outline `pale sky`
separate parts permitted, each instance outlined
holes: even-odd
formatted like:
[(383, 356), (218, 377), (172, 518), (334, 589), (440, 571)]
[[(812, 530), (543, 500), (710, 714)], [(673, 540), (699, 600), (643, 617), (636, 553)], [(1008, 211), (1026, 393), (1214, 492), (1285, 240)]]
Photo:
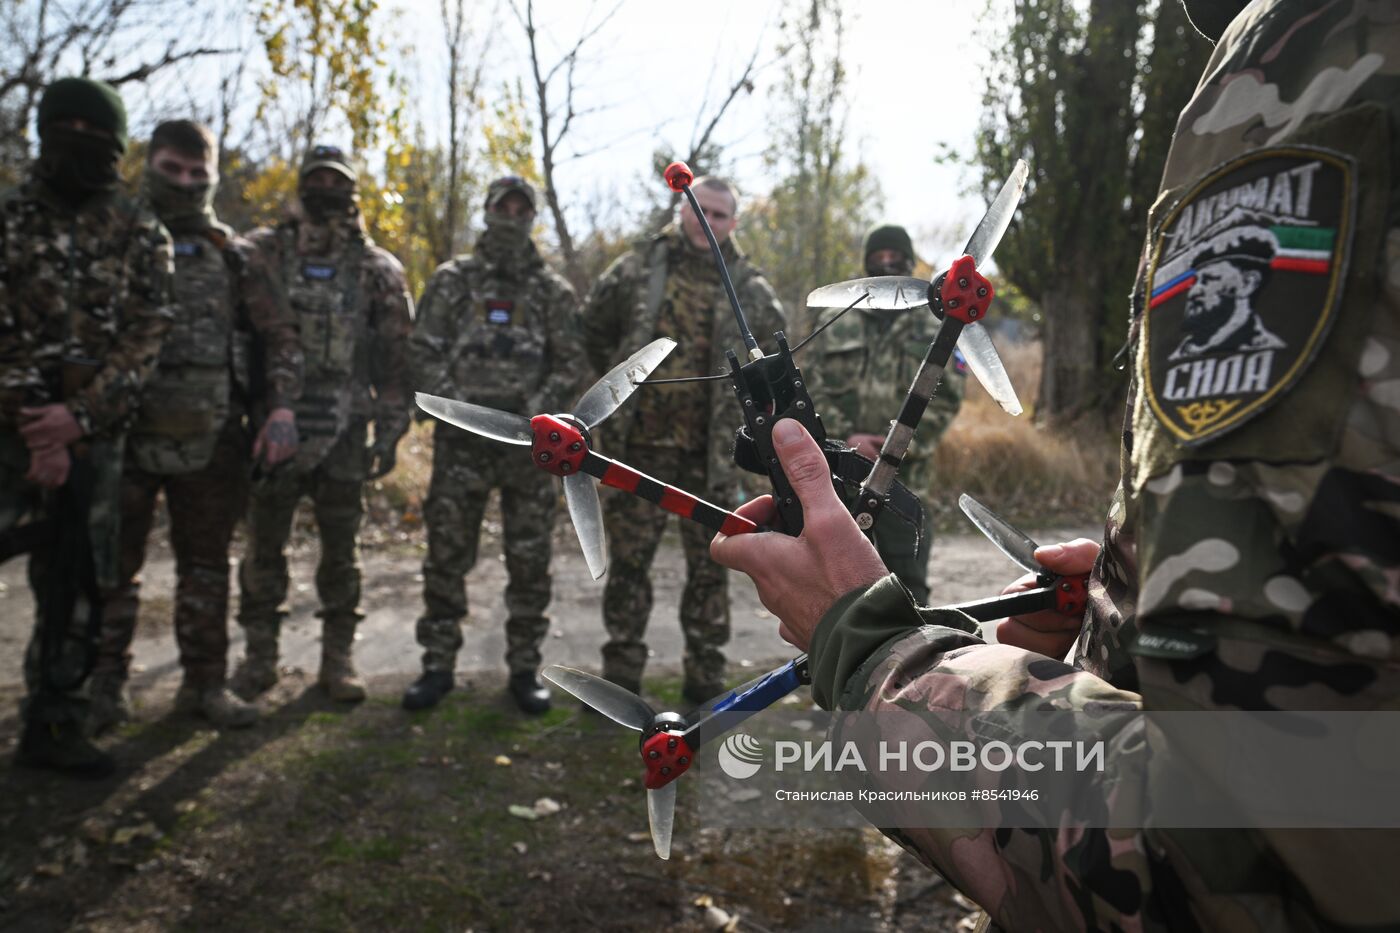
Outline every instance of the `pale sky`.
[[(979, 117), (982, 92), (974, 10), (982, 4), (944, 0), (849, 3), (846, 62), (852, 103), (848, 138), (879, 180), (885, 196), (884, 220), (908, 226), (924, 259), (950, 259), (982, 212), (981, 201), (960, 196), (967, 179), (965, 170), (934, 164), (939, 143), (967, 150)], [(577, 119), (562, 149), (571, 152), (605, 149), (562, 164), (556, 180), (567, 203), (591, 196), (632, 197), (650, 164), (652, 150), (665, 142), (679, 150), (686, 150), (710, 80), (707, 120), (758, 45), (760, 63), (774, 61), (781, 4), (778, 0), (722, 0), (684, 5), (629, 0), (588, 45), (577, 71), (578, 106), (604, 109)], [(761, 156), (767, 144), (772, 92), (781, 72), (772, 64), (758, 76), (756, 93), (735, 100), (716, 133), (742, 189), (762, 191), (770, 180)], [(398, 0), (404, 13), (399, 26), (414, 41), (414, 59), (401, 65), (418, 68), (428, 92), (418, 99), (425, 120), (444, 125), (441, 98), (433, 96), (444, 64), (437, 0)], [(519, 77), (532, 89), (524, 34), (507, 4), (501, 3), (483, 87)], [(546, 64), (574, 41), (590, 8), (595, 19), (612, 6), (567, 0), (539, 0), (535, 22), (545, 40)], [(676, 10), (692, 11), (689, 22), (677, 23)], [(483, 24), (490, 8), (478, 3)]]

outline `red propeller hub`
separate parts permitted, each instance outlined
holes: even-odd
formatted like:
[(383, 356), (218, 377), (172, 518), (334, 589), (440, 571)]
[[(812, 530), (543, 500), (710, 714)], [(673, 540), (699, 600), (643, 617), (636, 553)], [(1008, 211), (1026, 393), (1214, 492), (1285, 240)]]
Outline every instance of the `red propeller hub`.
[(559, 476), (566, 476), (579, 472), (582, 462), (588, 451), (588, 445), (583, 433), (578, 427), (566, 420), (557, 416), (541, 414), (530, 419), (533, 434), (532, 457), (537, 467)]
[(1056, 611), (1065, 615), (1074, 616), (1082, 614), (1085, 608), (1087, 600), (1087, 574), (1062, 577), (1056, 585)]
[(668, 165), (663, 172), (663, 177), (672, 191), (680, 193), (693, 182), (695, 176), (692, 170), (683, 161), (675, 161)]
[(989, 280), (979, 273), (972, 257), (965, 255), (955, 261), (945, 276), (939, 297), (945, 314), (968, 324), (978, 321), (985, 317), (994, 296), (994, 290)]
[(643, 743), (641, 752), (646, 771), (644, 783), (647, 789), (657, 789), (673, 781), (689, 768), (693, 760), (693, 753), (682, 735), (674, 732), (661, 731), (652, 736)]

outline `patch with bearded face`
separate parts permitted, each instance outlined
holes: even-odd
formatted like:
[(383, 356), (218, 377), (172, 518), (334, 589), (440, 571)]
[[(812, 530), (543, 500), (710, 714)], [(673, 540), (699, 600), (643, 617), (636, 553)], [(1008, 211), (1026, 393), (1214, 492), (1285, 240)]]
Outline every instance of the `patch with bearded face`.
[(1328, 150), (1296, 146), (1257, 150), (1213, 170), (1184, 195), (1156, 229), (1146, 286), (1147, 306), (1143, 321), (1142, 387), (1154, 414), (1181, 441), (1192, 446), (1222, 435), (1262, 411), (1297, 382), (1325, 338), (1339, 307), (1355, 213), (1354, 169), (1350, 158)]

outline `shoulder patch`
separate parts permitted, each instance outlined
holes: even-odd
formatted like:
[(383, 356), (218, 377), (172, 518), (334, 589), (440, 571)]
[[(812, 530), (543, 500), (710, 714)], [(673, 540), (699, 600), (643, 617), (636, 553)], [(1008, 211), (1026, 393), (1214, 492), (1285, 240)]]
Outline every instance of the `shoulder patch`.
[(1194, 446), (1226, 433), (1264, 410), (1295, 384), (1325, 339), (1339, 308), (1354, 224), (1356, 193), (1354, 164), (1346, 155), (1318, 148), (1294, 146), (1257, 150), (1217, 168), (1187, 192), (1157, 230), (1147, 280), (1147, 310), (1143, 320), (1142, 388), (1157, 419), (1181, 442)]

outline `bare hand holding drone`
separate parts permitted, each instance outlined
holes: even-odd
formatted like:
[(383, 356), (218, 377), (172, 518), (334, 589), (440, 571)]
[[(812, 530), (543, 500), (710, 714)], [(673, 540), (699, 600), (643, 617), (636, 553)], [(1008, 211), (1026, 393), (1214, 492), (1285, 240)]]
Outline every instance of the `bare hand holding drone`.
[[(874, 547), (861, 531), (834, 491), (827, 459), (810, 434), (798, 422), (784, 418), (773, 427), (774, 449), (803, 509), (804, 526), (797, 538), (781, 534), (717, 535), (711, 543), (710, 554), (717, 563), (752, 577), (763, 605), (780, 619), (779, 636), (805, 651), (822, 616), (843, 594), (869, 585), (889, 574)], [(736, 513), (758, 524), (772, 525), (779, 519), (772, 496), (764, 496), (745, 504)]]
[[(1067, 614), (1055, 609), (1047, 609), (1038, 612), (1007, 618), (997, 624), (996, 633), (998, 642), (1059, 659), (1065, 656), (1077, 638), (1083, 622), (1082, 615)], [(1035, 548), (1034, 557), (1045, 569), (1066, 577), (1085, 575), (1092, 570), (1100, 549), (1100, 543), (1083, 537), (1068, 542)], [(1032, 590), (1043, 585), (1043, 580), (1034, 573), (1028, 573), (1005, 588), (1002, 595)]]

